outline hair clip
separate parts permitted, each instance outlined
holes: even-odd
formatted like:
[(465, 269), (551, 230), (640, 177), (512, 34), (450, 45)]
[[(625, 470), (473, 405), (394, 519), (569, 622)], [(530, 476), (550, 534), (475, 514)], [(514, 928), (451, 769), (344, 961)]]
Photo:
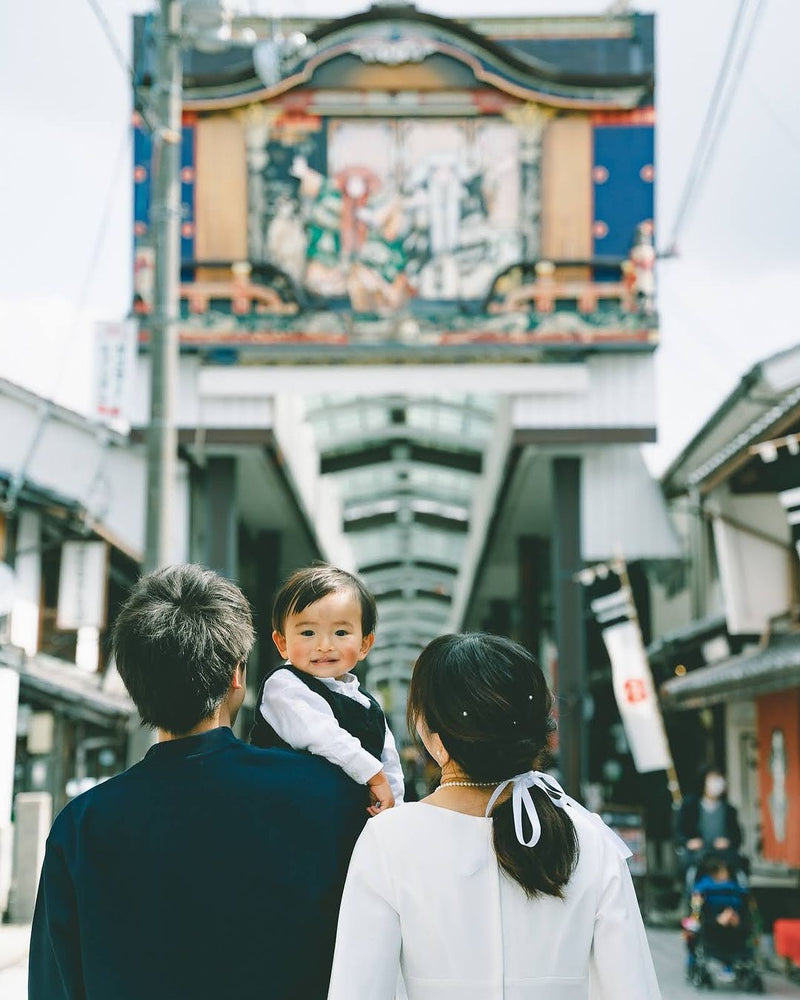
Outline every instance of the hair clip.
[(531, 694), (528, 695), (528, 700), (531, 701), (533, 700), (533, 695)]
[(465, 710), (462, 711), (462, 716), (465, 717), (469, 716), (468, 715), (468, 712)]

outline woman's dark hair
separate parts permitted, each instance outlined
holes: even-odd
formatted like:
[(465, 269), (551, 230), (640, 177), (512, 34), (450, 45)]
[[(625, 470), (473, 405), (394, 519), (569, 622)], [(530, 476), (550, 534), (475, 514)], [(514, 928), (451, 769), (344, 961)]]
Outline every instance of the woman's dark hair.
[(288, 615), (298, 614), (321, 599), (336, 591), (348, 590), (353, 592), (360, 604), (362, 633), (365, 637), (375, 631), (377, 619), (377, 608), (375, 599), (360, 579), (350, 573), (326, 564), (319, 564), (296, 571), (284, 582), (277, 594), (273, 605), (272, 616), (273, 630), (283, 635)]
[(174, 734), (184, 734), (212, 714), (227, 692), (237, 666), (244, 668), (254, 641), (254, 632), (249, 604), (237, 586), (214, 572), (197, 565), (188, 564), (170, 567), (141, 577), (122, 607), (113, 628), (112, 643), (117, 669), (146, 726), (160, 728)]
[[(410, 684), (407, 719), (413, 736), (420, 721), (430, 733), (437, 733), (448, 753), (473, 782), (498, 782), (529, 770), (545, 768), (549, 755), (548, 737), (555, 727), (551, 717), (552, 697), (539, 667), (525, 648), (506, 638), (480, 633), (439, 636), (424, 649), (415, 663)], [(531, 791), (542, 827), (540, 841), (532, 848), (520, 844), (516, 837), (510, 796), (495, 806), (492, 813), (494, 847), (500, 866), (531, 896), (545, 894), (560, 897), (578, 859), (578, 845), (574, 826), (564, 810), (554, 805), (546, 793), (535, 786)]]

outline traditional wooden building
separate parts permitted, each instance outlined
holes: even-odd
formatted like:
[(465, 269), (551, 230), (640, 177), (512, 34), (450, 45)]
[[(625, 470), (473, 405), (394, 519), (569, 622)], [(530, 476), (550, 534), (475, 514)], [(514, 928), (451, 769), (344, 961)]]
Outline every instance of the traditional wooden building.
[(728, 772), (731, 800), (739, 807), (745, 832), (745, 850), (753, 860), (753, 883), (760, 889), (784, 889), (781, 898), (770, 905), (771, 915), (800, 916), (796, 903), (800, 874), (800, 635), (798, 624), (798, 502), (800, 481), (800, 350), (794, 347), (755, 364), (672, 464), (662, 480), (665, 493), (683, 528), (689, 569), (681, 585), (660, 589), (655, 601), (656, 639), (649, 653), (663, 682), (662, 699), (687, 783), (692, 769), (704, 761), (724, 766)]

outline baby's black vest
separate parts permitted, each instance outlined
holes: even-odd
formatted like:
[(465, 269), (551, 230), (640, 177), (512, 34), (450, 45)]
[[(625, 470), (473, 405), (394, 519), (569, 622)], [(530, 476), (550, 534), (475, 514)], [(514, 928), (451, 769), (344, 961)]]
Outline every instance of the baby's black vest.
[(289, 664), (282, 664), (267, 673), (258, 692), (255, 720), (249, 735), (249, 743), (261, 747), (279, 747), (286, 748), (290, 745), (282, 739), (260, 712), (266, 682), (276, 671), (285, 669), (291, 672), (310, 689), (326, 701), (341, 728), (357, 738), (365, 750), (380, 761), (385, 741), (386, 724), (384, 714), (376, 700), (364, 690), (360, 690), (370, 701), (369, 709), (354, 699), (329, 688), (316, 677), (301, 671)]

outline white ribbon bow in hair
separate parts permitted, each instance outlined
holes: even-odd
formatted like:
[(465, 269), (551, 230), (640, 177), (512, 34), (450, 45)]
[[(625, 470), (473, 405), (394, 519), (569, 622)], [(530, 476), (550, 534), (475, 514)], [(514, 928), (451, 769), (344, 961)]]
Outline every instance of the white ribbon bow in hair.
[[(534, 786), (541, 788), (556, 806), (564, 809), (569, 808), (586, 816), (611, 840), (612, 844), (623, 859), (631, 857), (632, 853), (622, 839), (610, 828), (605, 824), (599, 815), (590, 811), (566, 794), (557, 781), (550, 775), (537, 771), (528, 771), (503, 781), (495, 789), (486, 807), (485, 815), (489, 817), (495, 803), (502, 792), (509, 784), (513, 785), (512, 804), (516, 837), (521, 845), (532, 847), (538, 843), (541, 835), (541, 825), (530, 790)], [(527, 841), (524, 836), (522, 813), (523, 805), (531, 826), (531, 836)]]

